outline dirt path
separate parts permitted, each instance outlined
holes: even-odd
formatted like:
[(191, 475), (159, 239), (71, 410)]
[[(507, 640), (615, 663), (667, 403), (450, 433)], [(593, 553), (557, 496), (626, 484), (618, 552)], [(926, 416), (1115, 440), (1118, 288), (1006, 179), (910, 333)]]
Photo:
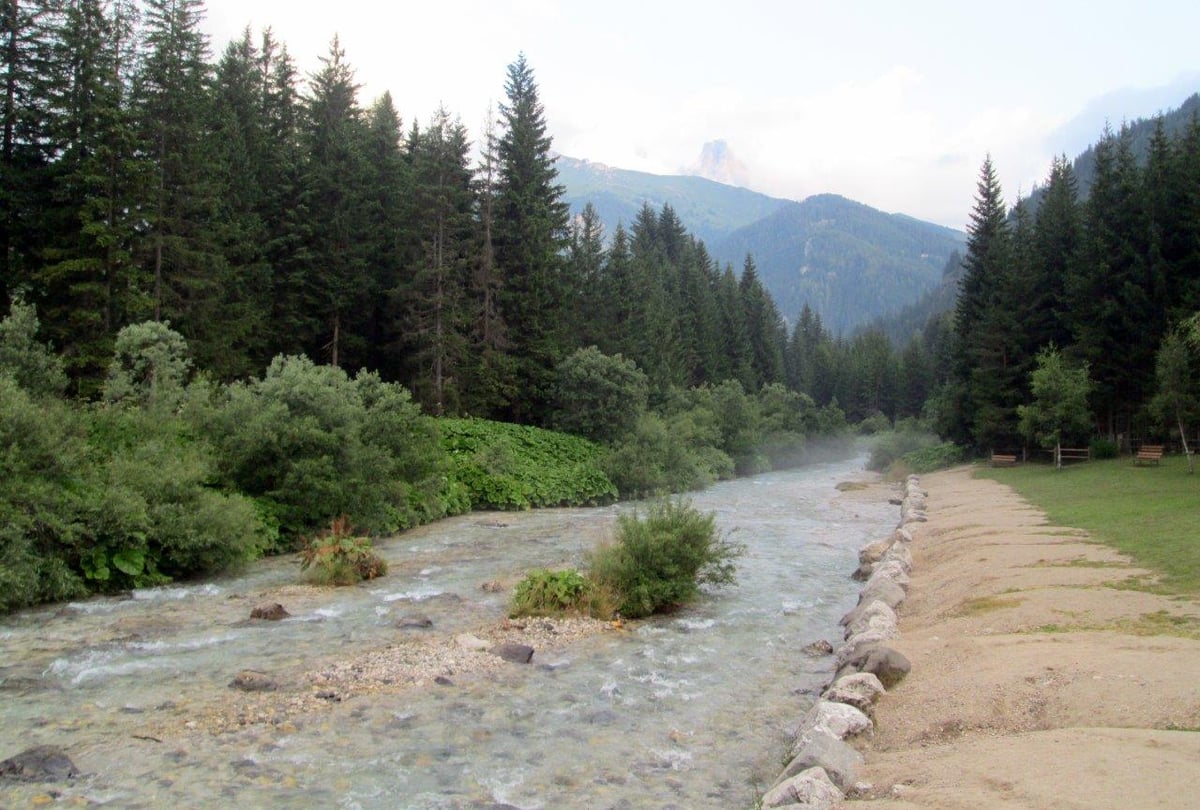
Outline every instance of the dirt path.
[(866, 800), (842, 803), (851, 810), (867, 808), (1200, 808), (1200, 603), (1120, 588), (1121, 582), (1144, 572), (1108, 547), (1091, 542), (1083, 531), (1050, 526), (1043, 515), (1006, 487), (962, 468), (921, 478), (928, 495), (928, 522), (914, 526), (914, 565), (908, 597), (899, 610), (901, 637), (891, 644), (912, 660), (913, 673), (884, 697), (876, 712), (877, 729), (861, 779), (874, 785)]

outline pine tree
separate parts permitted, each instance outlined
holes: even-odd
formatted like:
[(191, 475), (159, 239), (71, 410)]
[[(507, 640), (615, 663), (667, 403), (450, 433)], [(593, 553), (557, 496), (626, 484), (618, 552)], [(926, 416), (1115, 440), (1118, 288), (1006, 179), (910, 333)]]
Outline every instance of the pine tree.
[(753, 258), (748, 254), (745, 259), (739, 285), (746, 321), (747, 335), (750, 347), (751, 384), (747, 388), (752, 391), (757, 391), (764, 385), (784, 382), (784, 367), (783, 358), (786, 341), (786, 327), (772, 299), (759, 280)]
[(49, 124), (61, 151), (49, 170), (54, 202), (44, 215), (48, 228), (35, 276), (43, 294), (42, 312), (47, 336), (60, 350), (79, 394), (95, 393), (112, 354), (112, 341), (119, 328), (149, 315), (148, 287), (133, 255), (142, 204), (149, 188), (150, 165), (139, 153), (134, 122), (130, 112), (128, 88), (137, 57), (136, 14), (130, 3), (111, 3), (107, 8), (97, 0), (78, 0), (66, 6), (59, 42), (57, 91), (52, 101)]
[[(364, 209), (367, 170), (364, 159), (365, 129), (357, 99), (358, 86), (336, 36), (322, 61), (322, 69), (311, 76), (304, 121), (305, 171), (303, 182), (303, 203), (309, 220), (305, 240), (308, 262), (303, 283), (312, 315), (321, 323), (316, 345), (310, 345), (310, 351), (326, 353), (332, 366), (340, 366), (353, 335), (346, 330), (347, 325), (375, 293), (368, 283), (366, 252), (369, 245), (367, 222)], [(350, 353), (362, 352), (362, 346), (349, 346)]]
[(956, 358), (957, 378), (961, 381), (969, 408), (963, 412), (966, 422), (951, 427), (954, 440), (983, 449), (1010, 448), (1017, 439), (1014, 380), (1015, 365), (1012, 303), (1003, 294), (1012, 287), (1009, 272), (1012, 248), (1010, 231), (998, 180), (990, 156), (984, 161), (968, 228), (967, 250), (956, 309), (956, 332), (958, 343)]
[(1034, 249), (1033, 276), (1023, 294), (1023, 325), (1034, 354), (1050, 345), (1067, 346), (1070, 340), (1070, 328), (1066, 321), (1068, 306), (1065, 284), (1079, 258), (1082, 235), (1081, 215), (1076, 179), (1070, 163), (1065, 156), (1054, 158), (1043, 197), (1035, 218), (1033, 234)]
[(562, 201), (563, 187), (557, 184), (545, 118), (532, 69), (522, 53), (508, 68), (506, 86), (507, 103), (500, 108), (505, 131), (498, 142), (499, 174), (496, 199), (494, 244), (502, 285), (500, 289), (500, 313), (507, 326), (510, 351), (515, 363), (517, 397), (509, 404), (508, 415), (520, 422), (544, 423), (549, 408), (553, 370), (566, 353), (569, 342), (566, 318), (570, 312), (564, 298), (563, 265), (567, 244), (568, 206)]
[(407, 286), (406, 331), (410, 337), (411, 360), (417, 364), (417, 374), (410, 378), (414, 392), (432, 413), (456, 412), (460, 408), (459, 390), (465, 369), (470, 315), (466, 300), (476, 241), (471, 170), (469, 164), (469, 143), (464, 126), (442, 109), (436, 114), (430, 126), (416, 139), (411, 150), (413, 203), (417, 213), (414, 225), (418, 251)]
[(577, 339), (572, 348), (581, 348), (599, 343), (604, 325), (602, 319), (602, 276), (604, 260), (603, 225), (593, 204), (588, 202), (580, 214), (572, 224), (568, 263), (570, 268), (568, 276), (574, 288), (568, 295), (574, 305), (572, 311), (571, 322), (575, 327)]

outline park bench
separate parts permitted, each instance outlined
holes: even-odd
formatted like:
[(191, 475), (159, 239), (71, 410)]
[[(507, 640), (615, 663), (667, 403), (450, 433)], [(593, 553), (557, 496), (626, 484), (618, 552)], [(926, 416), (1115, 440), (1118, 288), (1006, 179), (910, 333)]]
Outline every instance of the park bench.
[(1059, 458), (1061, 462), (1072, 461), (1090, 461), (1090, 448), (1059, 448)]
[(992, 467), (1011, 466), (1015, 465), (1017, 458), (1015, 454), (1003, 454), (993, 452), (991, 458), (991, 463)]
[(1153, 463), (1157, 466), (1162, 457), (1164, 449), (1163, 445), (1142, 445), (1138, 450), (1134, 460), (1135, 465), (1148, 464)]

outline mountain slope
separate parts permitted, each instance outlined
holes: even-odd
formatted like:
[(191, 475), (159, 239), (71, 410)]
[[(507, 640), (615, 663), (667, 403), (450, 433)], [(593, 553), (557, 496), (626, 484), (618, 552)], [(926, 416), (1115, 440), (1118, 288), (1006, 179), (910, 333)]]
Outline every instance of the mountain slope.
[(668, 203), (691, 233), (710, 246), (740, 227), (762, 219), (789, 202), (696, 176), (665, 176), (614, 168), (565, 156), (557, 156), (558, 182), (565, 187), (564, 201), (569, 204), (573, 215), (578, 214), (588, 202), (593, 203), (605, 227), (606, 234), (611, 235), (619, 221), (628, 228), (644, 204), (649, 204), (656, 212)]
[(740, 267), (747, 253), (753, 254), (760, 278), (787, 319), (793, 320), (806, 303), (821, 316), (823, 323), (835, 333), (847, 331), (917, 300), (922, 294), (939, 283), (948, 256), (963, 247), (963, 233), (898, 214), (887, 214), (837, 195), (823, 194), (784, 206), (770, 216), (738, 230), (711, 248), (714, 258)]

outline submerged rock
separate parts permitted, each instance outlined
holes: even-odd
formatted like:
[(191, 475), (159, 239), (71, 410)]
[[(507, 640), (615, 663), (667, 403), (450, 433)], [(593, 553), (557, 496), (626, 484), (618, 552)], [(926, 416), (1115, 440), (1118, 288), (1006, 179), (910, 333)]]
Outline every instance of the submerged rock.
[(432, 628), (433, 624), (432, 620), (425, 614), (413, 614), (404, 616), (397, 620), (395, 626), (399, 629), (427, 629)]
[(229, 684), (230, 688), (248, 692), (271, 691), (278, 689), (278, 683), (263, 672), (247, 669), (239, 672)]
[(823, 639), (811, 643), (802, 648), (802, 652), (806, 655), (813, 657), (820, 657), (833, 654), (834, 650), (833, 645), (828, 641)]
[(288, 617), (291, 615), (280, 603), (263, 603), (251, 609), (250, 618), (271, 621), (278, 621)]
[(63, 749), (55, 746), (43, 745), (28, 749), (0, 763), (0, 778), (23, 781), (58, 781), (75, 778), (80, 773)]
[(491, 653), (503, 659), (514, 663), (529, 664), (534, 653), (534, 648), (527, 645), (516, 643), (503, 643), (490, 649)]

